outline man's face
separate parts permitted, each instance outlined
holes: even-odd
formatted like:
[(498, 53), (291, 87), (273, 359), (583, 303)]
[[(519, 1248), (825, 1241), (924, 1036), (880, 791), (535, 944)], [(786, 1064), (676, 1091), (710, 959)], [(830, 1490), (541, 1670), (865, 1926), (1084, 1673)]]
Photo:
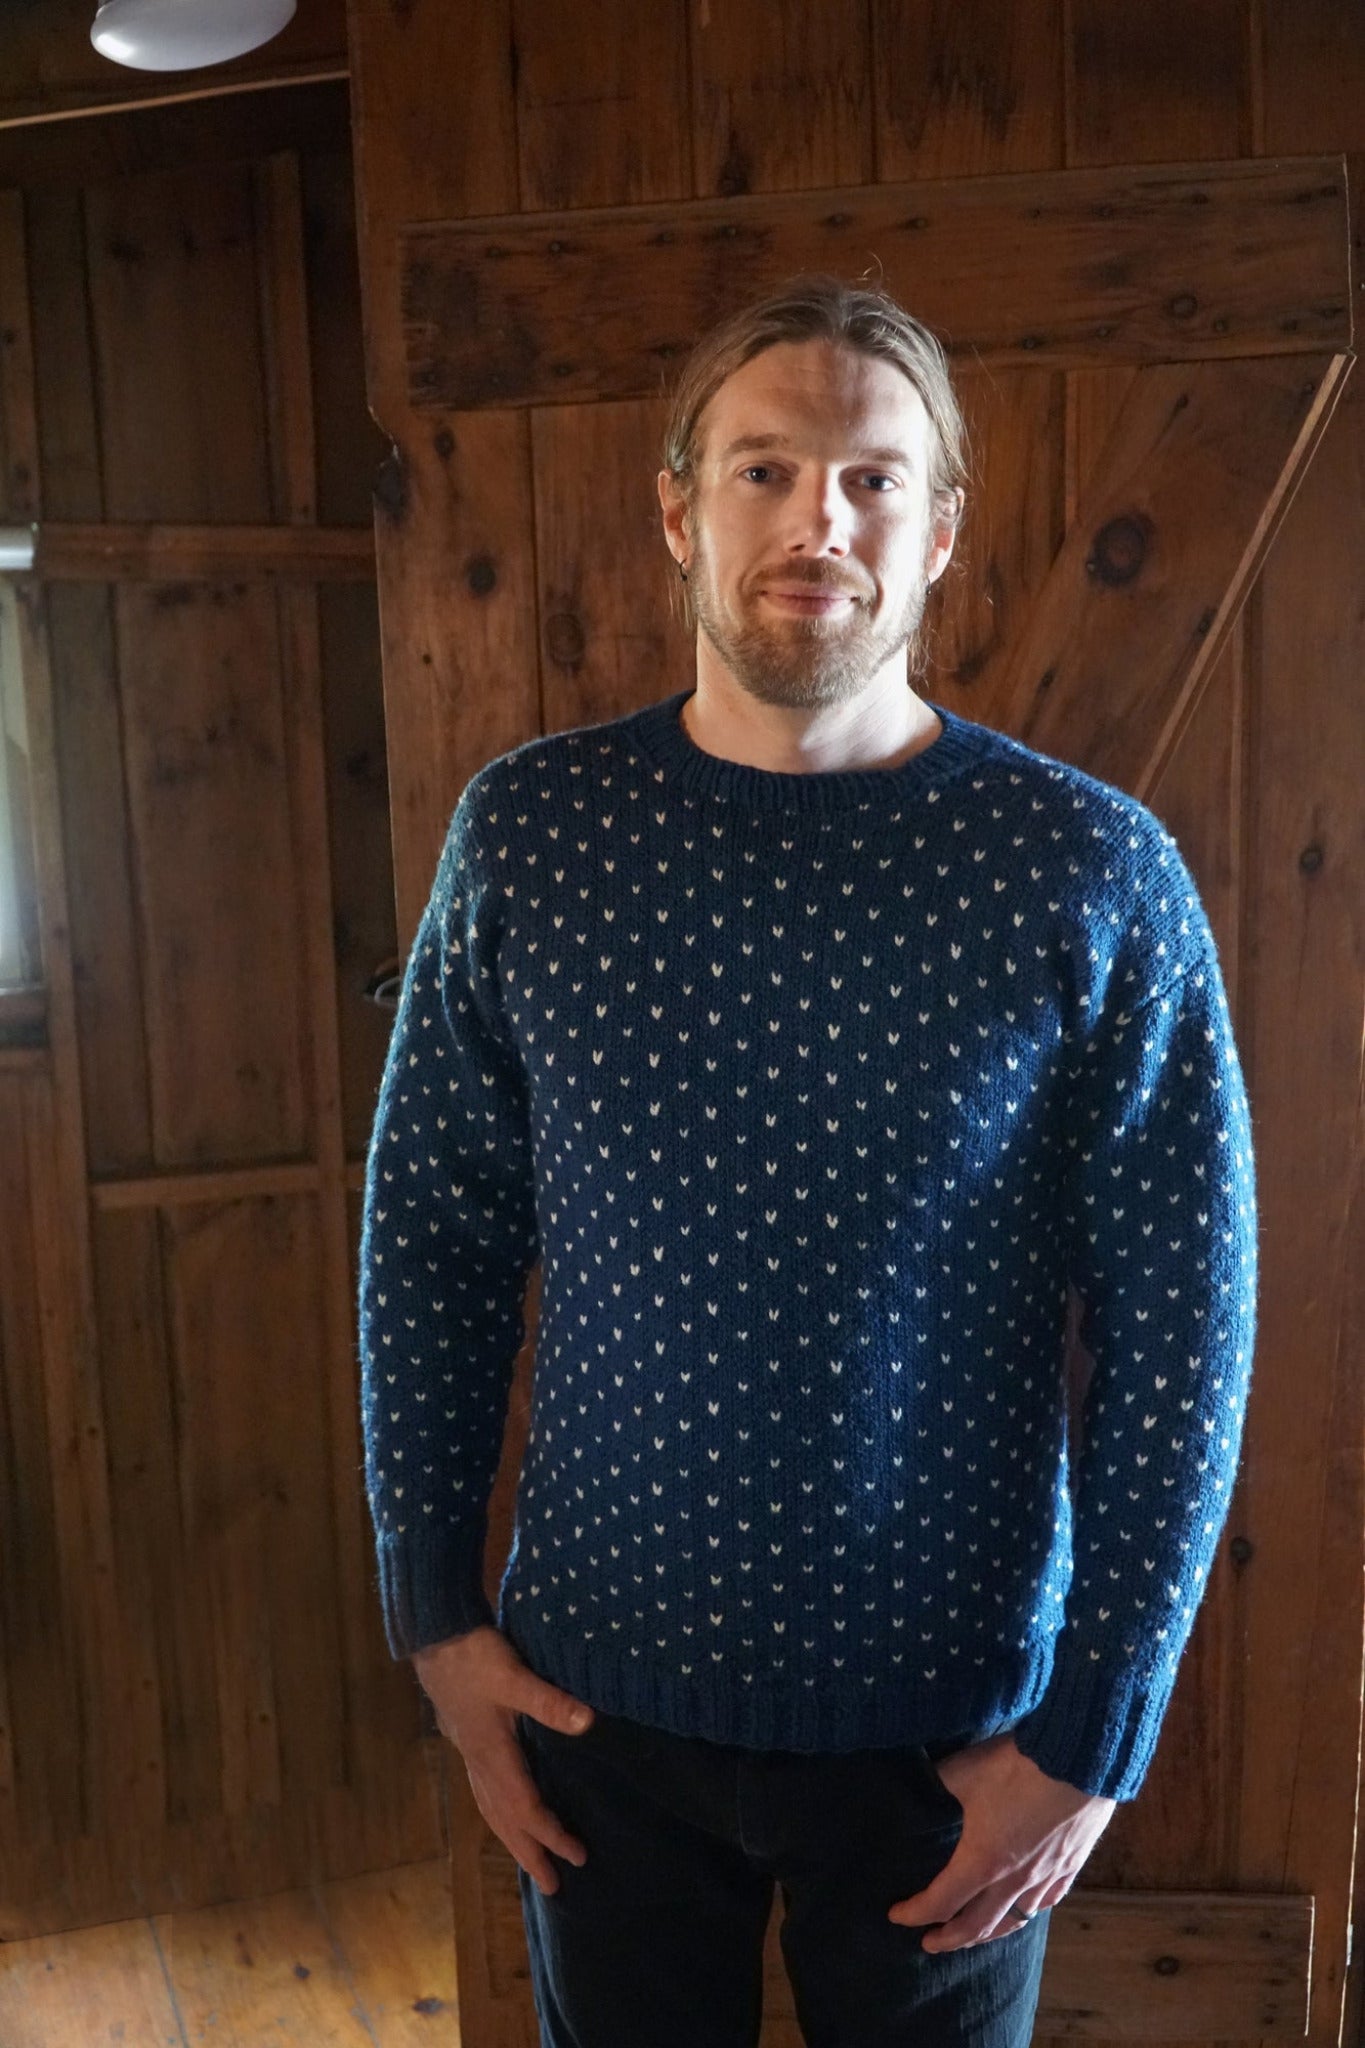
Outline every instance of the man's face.
[(667, 470), (658, 481), (673, 553), (685, 564), (701, 635), (742, 688), (761, 701), (804, 707), (847, 701), (888, 668), (906, 680), (905, 650), (918, 630), (930, 582), (941, 573), (953, 549), (952, 527), (934, 523), (927, 489), (933, 429), (919, 393), (894, 364), (827, 341), (775, 344), (734, 372), (711, 398), (699, 421), (700, 456), (691, 520)]

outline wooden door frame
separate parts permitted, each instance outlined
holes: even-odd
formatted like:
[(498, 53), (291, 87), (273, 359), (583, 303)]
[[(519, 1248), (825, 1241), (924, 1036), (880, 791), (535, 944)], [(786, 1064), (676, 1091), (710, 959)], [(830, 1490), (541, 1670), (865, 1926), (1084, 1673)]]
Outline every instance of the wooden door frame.
[[(1090, 706), (1101, 675), (1111, 709), (1088, 769), (1140, 795), (1152, 787), (1181, 736), (1316, 451), (1353, 363), (1351, 209), (1342, 155), (1090, 169), (400, 224), (382, 256), (389, 350), (376, 381), (379, 418), (395, 441), (376, 507), (400, 934), (411, 935), (450, 809), (468, 772), (513, 737), (483, 715), (453, 731), (449, 708), (461, 656), (435, 653), (452, 560), (475, 599), (493, 588), (498, 550), (480, 540), (524, 517), (498, 497), (472, 508), (449, 480), (496, 457), (526, 462), (530, 409), (653, 396), (686, 342), (747, 295), (803, 269), (853, 274), (875, 248), (888, 290), (912, 305), (961, 368), (1128, 371), (1129, 379), (1062, 546), (1008, 661), (1009, 730), (1044, 751), (1069, 754), (1068, 735), (1097, 728)], [(1103, 1891), (1078, 1887), (1056, 1912), (1038, 2028), (1100, 2037), (1301, 2037), (1308, 2021), (1315, 1898), (1258, 1892)], [(482, 2041), (517, 2039), (516, 1869), (481, 1820), (462, 1772), (449, 1774), (462, 2022)], [(504, 1520), (519, 1444), (509, 1439), (490, 1523)], [(503, 656), (534, 663), (534, 642), (524, 626)]]

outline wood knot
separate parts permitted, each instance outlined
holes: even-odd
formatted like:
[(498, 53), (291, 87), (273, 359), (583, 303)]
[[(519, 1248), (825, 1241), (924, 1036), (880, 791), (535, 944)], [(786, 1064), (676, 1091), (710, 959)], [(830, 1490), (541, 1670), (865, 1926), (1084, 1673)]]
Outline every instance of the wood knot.
[(1121, 587), (1134, 581), (1145, 565), (1153, 532), (1152, 522), (1141, 514), (1118, 515), (1107, 522), (1096, 535), (1085, 564), (1087, 574), (1111, 588)]
[(585, 635), (579, 618), (571, 611), (558, 611), (548, 617), (545, 624), (545, 642), (551, 659), (560, 667), (575, 668), (582, 662), (585, 650)]

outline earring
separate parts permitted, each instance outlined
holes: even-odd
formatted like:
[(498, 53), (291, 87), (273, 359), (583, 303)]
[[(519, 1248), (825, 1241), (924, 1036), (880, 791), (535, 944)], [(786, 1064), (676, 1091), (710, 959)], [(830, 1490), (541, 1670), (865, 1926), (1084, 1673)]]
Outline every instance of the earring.
[(680, 576), (683, 580), (687, 580), (688, 571), (685, 565), (679, 563), (678, 567)]

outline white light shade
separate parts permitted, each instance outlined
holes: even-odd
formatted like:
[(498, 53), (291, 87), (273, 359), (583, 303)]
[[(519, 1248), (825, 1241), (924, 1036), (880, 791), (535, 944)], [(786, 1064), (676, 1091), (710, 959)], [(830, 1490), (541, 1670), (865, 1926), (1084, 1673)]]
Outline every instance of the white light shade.
[(36, 525), (0, 527), (0, 572), (22, 572), (32, 569), (35, 558)]
[(91, 32), (92, 45), (105, 57), (129, 67), (157, 71), (193, 69), (226, 61), (268, 42), (294, 17), (296, 0), (101, 0)]

